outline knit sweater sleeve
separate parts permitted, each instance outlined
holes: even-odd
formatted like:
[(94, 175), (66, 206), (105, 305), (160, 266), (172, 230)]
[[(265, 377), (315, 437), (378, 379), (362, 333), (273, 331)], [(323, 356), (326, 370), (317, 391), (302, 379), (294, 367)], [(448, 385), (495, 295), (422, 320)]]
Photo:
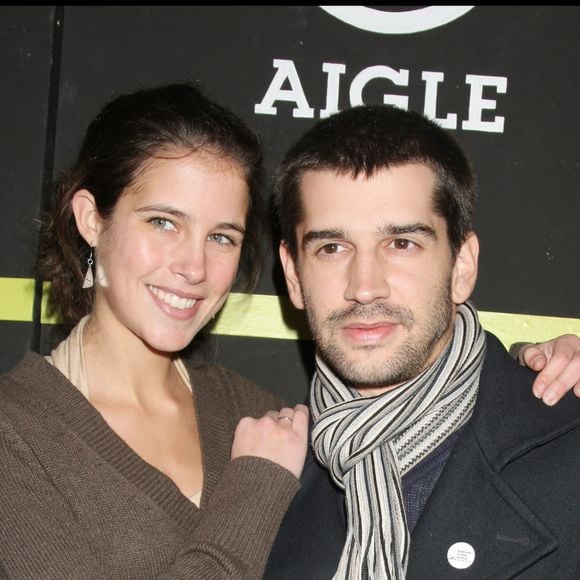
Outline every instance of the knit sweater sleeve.
[[(229, 457), (234, 430), (240, 418), (246, 416), (259, 417), (269, 410), (282, 408), (283, 401), (224, 367), (210, 365), (209, 370), (202, 371), (203, 383), (199, 374), (193, 374), (193, 381), (204, 393), (198, 399), (201, 415), (200, 427), (203, 436), (208, 426), (215, 430), (217, 425), (228, 438), (216, 446), (214, 437), (211, 447), (205, 449), (208, 480), (216, 470), (221, 473), (215, 488), (209, 483), (209, 499), (201, 509), (202, 519), (196, 529), (195, 538), (180, 554), (174, 565), (162, 578), (191, 578), (194, 572), (196, 578), (261, 578), (276, 534), (290, 503), (299, 489), (299, 482), (289, 471), (270, 461), (255, 457), (243, 457), (227, 462), (223, 468), (215, 466), (213, 462), (221, 447), (225, 448)], [(188, 553), (195, 553), (195, 559), (188, 559)]]
[(299, 482), (285, 469), (271, 462), (253, 457), (242, 457), (228, 464), (218, 487), (213, 494), (193, 538), (179, 553), (170, 569), (159, 577), (165, 580), (184, 579), (257, 579), (262, 577), (270, 550), (281, 522), (299, 486)]
[(13, 427), (0, 416), (0, 511), (2, 518), (0, 529), (0, 578), (36, 580), (43, 578), (96, 578), (103, 570), (96, 554), (92, 551), (90, 542), (79, 525), (71, 506), (63, 494), (58, 491), (52, 479), (40, 466), (33, 451), (19, 435)]
[[(3, 524), (0, 528), (0, 578), (31, 580), (43, 578), (105, 579), (117, 577), (117, 571), (109, 568), (106, 554), (97, 553), (91, 530), (84, 529), (69, 499), (58, 490), (53, 478), (44, 473), (27, 444), (5, 422), (0, 422), (0, 460), (2, 467), (0, 482), (0, 508)], [(215, 580), (260, 578), (272, 543), (282, 519), (299, 486), (298, 480), (286, 470), (268, 461), (247, 457), (229, 463), (207, 508), (201, 512), (198, 525), (175, 554), (172, 562), (152, 577), (167, 579), (186, 579)]]

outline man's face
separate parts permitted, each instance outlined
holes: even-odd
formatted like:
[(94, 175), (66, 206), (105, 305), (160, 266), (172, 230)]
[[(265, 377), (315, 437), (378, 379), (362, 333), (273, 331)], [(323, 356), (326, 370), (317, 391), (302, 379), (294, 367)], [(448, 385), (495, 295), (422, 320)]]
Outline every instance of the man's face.
[(329, 170), (305, 172), (301, 184), (303, 220), (297, 227), (298, 261), (293, 260), (286, 247), (281, 245), (281, 254), (291, 299), (296, 307), (306, 310), (313, 337), (323, 358), (341, 379), (367, 394), (379, 393), (416, 376), (437, 358), (452, 335), (455, 305), (468, 299), (475, 280), (477, 257), (477, 239), (471, 234), (454, 261), (450, 248), (444, 219), (434, 213), (432, 202), (436, 176), (428, 166), (414, 163), (381, 170), (369, 178), (336, 173)]

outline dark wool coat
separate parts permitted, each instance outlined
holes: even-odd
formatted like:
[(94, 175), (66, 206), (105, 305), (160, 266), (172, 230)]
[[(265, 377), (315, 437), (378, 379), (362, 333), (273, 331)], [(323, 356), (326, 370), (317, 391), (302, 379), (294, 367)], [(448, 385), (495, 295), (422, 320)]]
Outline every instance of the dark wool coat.
[[(514, 361), (495, 337), (487, 332), (487, 351), (480, 381), (480, 390), (472, 418), (464, 428), (412, 533), (407, 578), (419, 580), (488, 579), (576, 580), (580, 578), (580, 402), (570, 393), (555, 407), (549, 407), (533, 397), (531, 387), (535, 374)], [(302, 489), (294, 500), (277, 537), (265, 576), (267, 580), (330, 579), (335, 572), (345, 539), (345, 519), (342, 494), (331, 482), (325, 471), (311, 459), (303, 474)], [(459, 542), (468, 543), (474, 553), (474, 562), (464, 570), (450, 566), (448, 548)]]

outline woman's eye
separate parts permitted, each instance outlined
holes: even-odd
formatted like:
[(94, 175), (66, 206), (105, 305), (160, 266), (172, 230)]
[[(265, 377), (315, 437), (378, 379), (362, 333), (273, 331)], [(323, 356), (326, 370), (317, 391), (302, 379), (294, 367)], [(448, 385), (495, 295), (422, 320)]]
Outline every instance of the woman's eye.
[(176, 230), (175, 224), (170, 220), (166, 218), (158, 217), (150, 218), (149, 222), (156, 228), (160, 230), (172, 231)]
[(215, 242), (221, 245), (236, 245), (234, 240), (230, 237), (226, 235), (217, 233), (213, 234), (208, 235), (208, 240), (214, 242)]

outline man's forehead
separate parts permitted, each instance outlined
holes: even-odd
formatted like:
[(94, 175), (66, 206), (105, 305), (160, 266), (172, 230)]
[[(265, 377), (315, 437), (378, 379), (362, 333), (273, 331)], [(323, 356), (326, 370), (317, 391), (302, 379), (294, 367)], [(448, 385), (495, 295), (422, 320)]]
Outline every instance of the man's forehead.
[(428, 165), (416, 163), (410, 163), (386, 168), (382, 168), (370, 174), (347, 172), (330, 169), (310, 170), (304, 173), (300, 186), (302, 221), (316, 219), (322, 216), (347, 217), (352, 214), (353, 219), (358, 215), (367, 219), (371, 216), (367, 210), (371, 208), (394, 215), (421, 214), (425, 217), (433, 212), (433, 196), (436, 184), (436, 175)]

